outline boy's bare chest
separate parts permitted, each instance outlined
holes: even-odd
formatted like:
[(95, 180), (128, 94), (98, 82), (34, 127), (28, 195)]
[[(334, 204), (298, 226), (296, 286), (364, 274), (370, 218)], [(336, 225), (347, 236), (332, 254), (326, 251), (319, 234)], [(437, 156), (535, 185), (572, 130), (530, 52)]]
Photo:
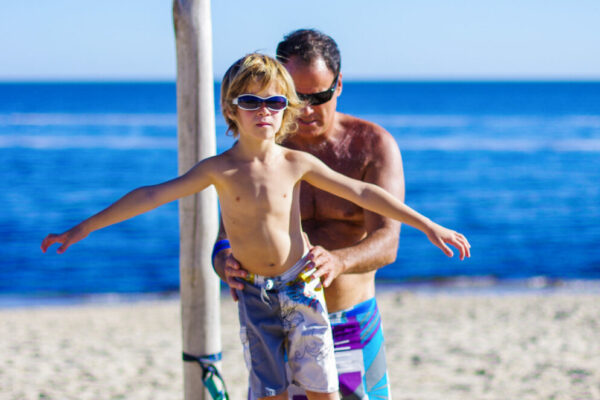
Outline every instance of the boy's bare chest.
[(287, 203), (286, 199), (291, 199), (295, 187), (298, 179), (289, 168), (284, 165), (273, 166), (251, 165), (244, 165), (231, 170), (226, 173), (226, 184), (229, 200), (234, 202), (247, 209), (265, 209), (272, 210), (283, 203)]

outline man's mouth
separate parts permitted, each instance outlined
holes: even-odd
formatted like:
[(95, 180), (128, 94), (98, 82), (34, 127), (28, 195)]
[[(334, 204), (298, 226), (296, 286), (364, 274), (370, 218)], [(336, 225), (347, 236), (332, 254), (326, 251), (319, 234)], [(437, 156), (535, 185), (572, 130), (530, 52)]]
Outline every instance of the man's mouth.
[(316, 120), (312, 120), (298, 119), (298, 122), (302, 125), (315, 125), (319, 122)]

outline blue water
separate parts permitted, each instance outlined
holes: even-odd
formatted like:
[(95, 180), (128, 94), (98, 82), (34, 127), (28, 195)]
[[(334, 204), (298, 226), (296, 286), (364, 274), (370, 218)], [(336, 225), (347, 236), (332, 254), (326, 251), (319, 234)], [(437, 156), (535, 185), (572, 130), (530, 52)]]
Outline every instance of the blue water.
[[(403, 153), (407, 203), (438, 222), (465, 233), (472, 244), (472, 258), (463, 262), (443, 256), (417, 229), (403, 227), (397, 261), (378, 272), (378, 278), (402, 282), (457, 277), (489, 277), (502, 280), (545, 276), (550, 279), (600, 279), (600, 83), (368, 83), (346, 82), (339, 104), (340, 110), (377, 122), (393, 133)], [(106, 206), (131, 189), (175, 177), (177, 170), (176, 108), (174, 83), (9, 83), (0, 85), (0, 236), (0, 295), (71, 295), (95, 293), (147, 293), (173, 291), (178, 289), (178, 217), (175, 202), (140, 217), (94, 233), (62, 255), (40, 253), (39, 244), (48, 232), (60, 232)], [(231, 138), (224, 136), (223, 118), (217, 114), (217, 135), (219, 152), (232, 145)]]

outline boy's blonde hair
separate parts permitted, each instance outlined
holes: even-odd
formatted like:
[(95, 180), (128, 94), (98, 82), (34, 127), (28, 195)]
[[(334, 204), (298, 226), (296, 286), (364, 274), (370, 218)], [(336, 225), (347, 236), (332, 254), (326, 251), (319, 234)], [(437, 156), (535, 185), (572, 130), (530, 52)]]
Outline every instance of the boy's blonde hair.
[(283, 112), (282, 125), (275, 137), (276, 142), (280, 143), (286, 135), (297, 129), (296, 119), (303, 105), (297, 96), (292, 78), (282, 64), (274, 58), (258, 53), (253, 53), (245, 56), (236, 61), (227, 71), (222, 79), (220, 100), (222, 112), (228, 127), (227, 132), (232, 131), (235, 138), (239, 135), (239, 128), (236, 121), (233, 117), (236, 113), (236, 108), (231, 102), (240, 95), (245, 93), (251, 85), (256, 84), (262, 90), (274, 82), (281, 92), (288, 100), (288, 106)]

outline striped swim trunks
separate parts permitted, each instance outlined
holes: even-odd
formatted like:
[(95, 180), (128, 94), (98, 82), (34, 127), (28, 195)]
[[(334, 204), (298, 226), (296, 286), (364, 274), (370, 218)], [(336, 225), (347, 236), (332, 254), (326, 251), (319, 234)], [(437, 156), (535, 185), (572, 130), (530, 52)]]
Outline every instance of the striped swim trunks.
[[(333, 332), (335, 351), (335, 356), (338, 373), (340, 395), (341, 399), (380, 400), (387, 400), (391, 399), (385, 354), (381, 318), (375, 298), (372, 298), (345, 310), (329, 314)], [(305, 396), (295, 386), (289, 389), (291, 400), (306, 400)]]

